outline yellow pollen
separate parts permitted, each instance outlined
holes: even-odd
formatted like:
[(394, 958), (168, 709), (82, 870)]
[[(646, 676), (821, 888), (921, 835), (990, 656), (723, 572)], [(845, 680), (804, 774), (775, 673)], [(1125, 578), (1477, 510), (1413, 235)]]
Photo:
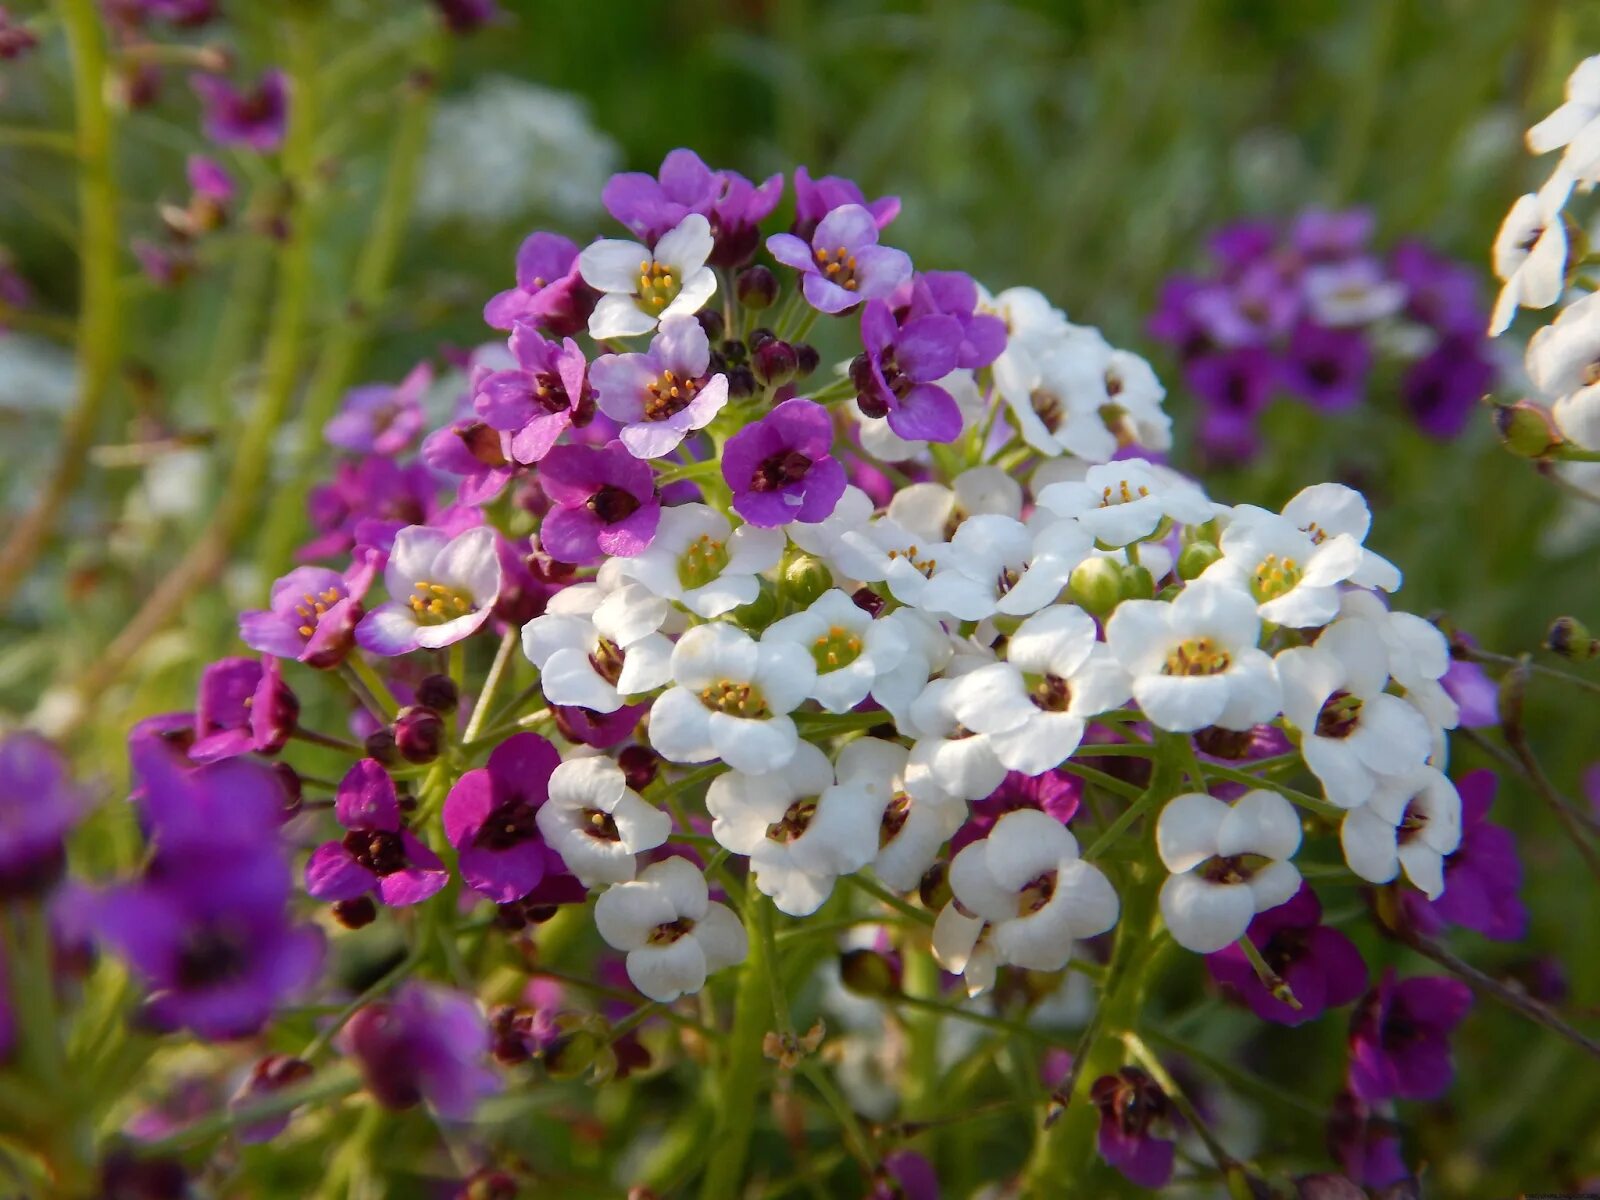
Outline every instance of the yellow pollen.
[(1126, 480), (1121, 480), (1115, 494), (1112, 488), (1108, 486), (1103, 489), (1100, 507), (1104, 508), (1133, 502), (1135, 499), (1148, 497), (1149, 491), (1147, 487), (1141, 485), (1137, 489), (1137, 496)]
[(1201, 636), (1184, 640), (1170, 652), (1164, 664), (1163, 673), (1170, 676), (1205, 676), (1221, 674), (1231, 666), (1231, 657), (1225, 649), (1217, 645), (1208, 637)]
[(747, 719), (764, 719), (770, 715), (760, 690), (752, 684), (723, 679), (701, 690), (698, 696), (706, 707), (729, 716)]

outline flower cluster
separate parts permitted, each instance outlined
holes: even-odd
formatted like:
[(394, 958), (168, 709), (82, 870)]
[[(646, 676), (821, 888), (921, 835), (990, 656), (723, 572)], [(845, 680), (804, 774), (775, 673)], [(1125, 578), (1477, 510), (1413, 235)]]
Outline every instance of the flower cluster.
[(1198, 436), (1207, 452), (1224, 459), (1250, 458), (1258, 451), (1257, 419), (1277, 396), (1288, 396), (1323, 412), (1340, 412), (1362, 404), (1382, 355), (1405, 364), (1397, 386), (1406, 412), (1422, 431), (1436, 438), (1453, 438), (1464, 426), (1473, 407), (1492, 387), (1496, 374), (1483, 334), (1485, 315), (1475, 274), (1418, 241), (1404, 241), (1382, 256), (1372, 246), (1373, 217), (1366, 210), (1310, 210), (1285, 228), (1254, 220), (1221, 230), (1210, 242), (1216, 270), (1205, 276), (1178, 276), (1167, 281), (1150, 332), (1177, 350), (1186, 382), (1204, 405)]

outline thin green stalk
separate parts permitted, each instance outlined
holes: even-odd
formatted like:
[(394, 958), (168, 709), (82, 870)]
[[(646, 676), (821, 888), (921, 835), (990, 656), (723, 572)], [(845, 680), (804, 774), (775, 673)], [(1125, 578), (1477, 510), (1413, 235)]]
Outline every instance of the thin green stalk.
[(520, 640), (517, 630), (512, 628), (503, 635), (494, 660), (473, 708), (472, 715), (462, 736), (463, 743), (470, 743), (476, 739), (486, 720), (494, 699)]
[(933, 925), (935, 915), (913, 905), (889, 891), (877, 882), (859, 874), (842, 876), (845, 882), (922, 925)]
[(268, 1094), (256, 1101), (223, 1111), (185, 1126), (167, 1137), (140, 1144), (140, 1150), (143, 1155), (157, 1156), (183, 1150), (238, 1128), (283, 1115), (302, 1105), (317, 1105), (347, 1096), (360, 1089), (361, 1081), (354, 1071), (337, 1067), (321, 1073), (304, 1084), (288, 1087)]
[(1327, 800), (1244, 771), (1226, 767), (1213, 763), (1205, 763), (1203, 769), (1207, 775), (1252, 787), (1275, 791), (1297, 805), (1325, 817), (1336, 820), (1343, 817), (1345, 811)]
[(1235, 1161), (1159, 1059), (1136, 1033), (1126, 1030), (1121, 1038), (1133, 1057), (1140, 1062), (1205, 1144), (1218, 1169), (1225, 1172), (1236, 1165)]

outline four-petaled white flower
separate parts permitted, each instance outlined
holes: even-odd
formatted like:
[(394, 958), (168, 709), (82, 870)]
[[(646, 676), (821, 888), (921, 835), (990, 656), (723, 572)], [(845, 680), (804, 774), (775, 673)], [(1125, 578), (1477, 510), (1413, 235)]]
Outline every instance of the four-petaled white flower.
[(472, 635), (488, 620), (499, 595), (502, 579), (494, 529), (479, 525), (453, 537), (442, 530), (426, 525), (411, 525), (398, 531), (383, 574), (390, 601), (368, 613), (356, 628), (357, 644), (377, 655), (394, 656), (422, 649), (439, 650)]
[(1015, 518), (991, 513), (969, 517), (957, 528), (921, 595), (921, 607), (965, 620), (982, 620), (996, 615), (1025, 616), (1053, 603), (1067, 584), (1073, 570), (1092, 550), (1092, 537), (1074, 521), (1047, 522), (1032, 530)]
[(991, 794), (1006, 776), (1006, 768), (996, 755), (989, 737), (964, 726), (955, 712), (959, 697), (955, 689), (957, 679), (947, 677), (930, 680), (912, 704), (903, 729), (916, 738), (909, 759), (916, 771), (908, 780), (908, 789), (916, 796), (924, 786), (934, 786), (963, 800), (978, 800)]
[(1355, 874), (1373, 883), (1386, 883), (1395, 878), (1402, 866), (1409, 880), (1433, 900), (1444, 892), (1443, 862), (1459, 845), (1461, 833), (1461, 801), (1455, 785), (1437, 769), (1423, 766), (1402, 777), (1384, 781), (1366, 804), (1345, 815), (1341, 830), (1341, 839), (1347, 863)]
[(784, 531), (745, 524), (734, 529), (727, 517), (705, 504), (691, 503), (664, 508), (655, 537), (645, 551), (621, 561), (619, 570), (657, 595), (680, 604), (703, 617), (715, 617), (754, 600), (760, 591), (759, 575), (778, 563), (784, 547)]
[(1247, 504), (1236, 507), (1219, 541), (1223, 556), (1207, 568), (1200, 577), (1247, 591), (1256, 602), (1261, 619), (1292, 628), (1316, 628), (1335, 618), (1340, 604), (1339, 584), (1361, 569), (1364, 551), (1358, 541), (1346, 533), (1316, 541), (1290, 519)]
[[(1319, 547), (1331, 539), (1347, 536), (1359, 544), (1363, 544), (1372, 524), (1370, 510), (1359, 492), (1339, 483), (1322, 483), (1302, 489), (1282, 508), (1282, 515)], [(1362, 545), (1362, 563), (1349, 577), (1349, 582), (1361, 587), (1393, 592), (1401, 587), (1402, 575), (1393, 563)]]
[(636, 879), (610, 886), (595, 902), (595, 921), (602, 938), (615, 949), (626, 952), (626, 968), (635, 988), (654, 1001), (669, 1002), (684, 994), (700, 991), (709, 973), (742, 962), (748, 950), (747, 934), (737, 917), (724, 905), (710, 901), (705, 877), (687, 858), (671, 857), (647, 866)]
[(1532, 154), (1541, 155), (1565, 147), (1558, 173), (1575, 181), (1590, 183), (1600, 182), (1600, 56), (1592, 56), (1579, 63), (1567, 80), (1564, 103), (1526, 132), (1526, 143)]
[(875, 619), (841, 590), (831, 589), (802, 611), (778, 620), (762, 634), (762, 643), (790, 643), (804, 649), (815, 662), (816, 677), (808, 695), (830, 713), (846, 713), (866, 698), (880, 678), (898, 666), (910, 648), (905, 622), (886, 618)]
[(631, 696), (649, 692), (670, 682), (672, 643), (660, 630), (670, 615), (669, 603), (635, 582), (625, 581), (609, 590), (599, 583), (569, 585), (550, 599), (545, 612), (522, 627), (522, 644), (525, 654), (540, 670), (540, 685), (547, 701), (556, 705), (578, 706), (604, 713), (615, 712)]
[(972, 516), (992, 514), (1016, 518), (1022, 513), (1023, 497), (1021, 486), (1010, 474), (996, 466), (979, 466), (963, 472), (948, 486), (933, 482), (918, 482), (899, 489), (890, 500), (887, 511), (890, 518), (919, 537), (932, 541), (947, 541), (962, 522)]
[(1179, 795), (1167, 803), (1157, 823), (1157, 849), (1163, 863), (1172, 873), (1162, 886), (1159, 902), (1163, 918), (1175, 941), (1186, 948), (1206, 955), (1243, 938), (1252, 916), (1287, 902), (1299, 890), (1301, 875), (1289, 860), (1300, 846), (1301, 825), (1290, 803), (1277, 793), (1258, 789), (1246, 793), (1231, 804), (1201, 792)]
[(1128, 459), (1090, 467), (1081, 482), (1066, 481), (1048, 485), (1038, 494), (1038, 507), (1058, 516), (1077, 519), (1098, 542), (1109, 547), (1120, 547), (1151, 536), (1166, 517), (1186, 525), (1205, 524), (1219, 509), (1195, 485), (1169, 471), (1161, 471), (1142, 459)]
[(587, 888), (634, 878), (637, 853), (660, 846), (667, 840), (672, 825), (667, 814), (647, 803), (627, 785), (622, 768), (609, 758), (596, 756), (569, 759), (557, 765), (548, 783), (548, 798), (537, 810), (536, 823), (547, 844), (559, 853), (571, 873)]
[(663, 318), (694, 315), (716, 291), (716, 275), (707, 264), (714, 244), (708, 219), (693, 212), (658, 240), (653, 249), (623, 239), (600, 239), (581, 250), (578, 269), (585, 282), (602, 294), (588, 322), (589, 334), (597, 340), (650, 333)]
[(1587, 451), (1600, 449), (1600, 295), (1590, 294), (1566, 307), (1552, 324), (1537, 331), (1530, 340), (1526, 357), (1527, 372), (1551, 408), (1551, 415), (1562, 435)]
[(1564, 288), (1568, 254), (1568, 240), (1561, 212), (1570, 185), (1554, 179), (1538, 193), (1525, 194), (1516, 201), (1507, 214), (1494, 241), (1492, 259), (1495, 273), (1502, 283), (1487, 332), (1496, 337), (1508, 328), (1518, 308), (1545, 309), (1558, 302)]

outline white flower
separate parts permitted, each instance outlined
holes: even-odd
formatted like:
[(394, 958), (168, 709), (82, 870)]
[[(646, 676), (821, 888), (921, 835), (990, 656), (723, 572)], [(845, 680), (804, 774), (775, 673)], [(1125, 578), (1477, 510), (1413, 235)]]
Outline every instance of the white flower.
[(1100, 415), (1121, 434), (1119, 439), (1154, 451), (1165, 451), (1172, 446), (1171, 418), (1161, 406), (1166, 392), (1147, 360), (1126, 350), (1114, 349), (1109, 356), (1102, 378), (1106, 399)]
[(759, 574), (778, 564), (785, 542), (783, 530), (744, 525), (734, 529), (727, 518), (706, 504), (689, 503), (663, 509), (655, 537), (642, 553), (621, 561), (619, 570), (657, 595), (681, 604), (702, 617), (713, 618), (754, 600), (760, 592)]
[(1565, 102), (1548, 116), (1528, 130), (1525, 142), (1532, 153), (1540, 155), (1565, 147), (1560, 166), (1560, 172), (1577, 180), (1594, 183), (1600, 174), (1600, 55), (1583, 60), (1573, 71), (1566, 83)]
[(912, 608), (901, 606), (878, 619), (899, 627), (905, 637), (906, 649), (897, 665), (881, 674), (874, 684), (871, 693), (874, 700), (892, 715), (898, 725), (909, 728), (911, 708), (930, 678), (946, 669), (956, 656), (958, 643), (935, 616)]
[(1526, 358), (1528, 375), (1550, 403), (1553, 419), (1563, 435), (1584, 449), (1600, 449), (1600, 294), (1590, 294), (1565, 308), (1551, 325), (1537, 331), (1530, 340)]
[(1170, 472), (1159, 472), (1146, 460), (1130, 459), (1090, 467), (1082, 482), (1061, 482), (1048, 485), (1037, 496), (1038, 505), (1056, 515), (1077, 519), (1099, 543), (1109, 547), (1120, 547), (1152, 535), (1165, 517), (1190, 526), (1208, 522), (1218, 509), (1196, 486)]
[(1292, 805), (1277, 793), (1258, 789), (1246, 793), (1231, 805), (1204, 793), (1186, 793), (1168, 802), (1157, 823), (1157, 851), (1171, 875), (1164, 883), (1159, 897), (1163, 918), (1175, 941), (1196, 953), (1211, 954), (1243, 937), (1253, 915), (1287, 902), (1300, 888), (1300, 872), (1288, 861), (1300, 846), (1301, 825)]
[(980, 466), (961, 472), (950, 487), (934, 482), (915, 483), (896, 491), (887, 509), (890, 518), (920, 537), (932, 541), (948, 540), (960, 524), (970, 516), (992, 514), (1015, 518), (1021, 515), (1023, 497), (1021, 486), (1010, 474), (996, 466)]
[[(964, 824), (968, 814), (967, 803), (943, 790), (924, 768), (911, 765), (905, 746), (868, 737), (849, 743), (840, 753), (835, 769), (840, 785), (862, 780), (883, 788), (889, 797), (875, 835), (876, 856), (870, 863), (880, 882), (899, 891), (911, 891), (937, 859), (940, 847)], [(910, 781), (914, 777), (917, 782), (914, 795)]]
[[(841, 564), (840, 553), (843, 538), (846, 533), (863, 527), (871, 520), (875, 510), (872, 500), (859, 487), (847, 486), (833, 512), (821, 522), (792, 524), (787, 530), (790, 540), (803, 550), (823, 560), (839, 579), (860, 579)], [(845, 552), (845, 561), (854, 566), (860, 565)]]
[(356, 629), (357, 643), (379, 655), (399, 655), (419, 649), (439, 650), (474, 634), (490, 617), (502, 583), (494, 529), (480, 525), (452, 537), (442, 530), (427, 525), (412, 525), (398, 531), (383, 575), (390, 600), (367, 614)]
[(992, 793), (1005, 777), (1006, 769), (996, 756), (988, 737), (962, 726), (954, 710), (958, 698), (954, 690), (955, 678), (933, 678), (911, 705), (909, 720), (901, 728), (916, 738), (909, 760), (916, 771), (906, 782), (913, 796), (923, 794), (924, 784), (934, 786), (963, 800), (979, 799)]
[(699, 991), (709, 973), (744, 960), (748, 947), (746, 932), (736, 916), (724, 905), (710, 902), (706, 882), (699, 870), (686, 858), (672, 857), (647, 866), (635, 880), (614, 885), (601, 894), (595, 903), (595, 922), (602, 937), (613, 948), (626, 952), (626, 966), (630, 979), (643, 995), (660, 1002), (670, 1002), (681, 995)]
[(996, 387), (1025, 443), (1045, 456), (1071, 454), (1091, 462), (1104, 463), (1116, 453), (1119, 440), (1106, 423), (1101, 410), (1107, 403), (1107, 375), (1113, 351), (1097, 329), (1065, 323), (1049, 342), (1015, 356), (1004, 354), (993, 364)]
[(694, 315), (716, 291), (716, 276), (707, 263), (714, 244), (708, 218), (693, 212), (660, 238), (653, 250), (627, 240), (601, 239), (581, 250), (578, 269), (585, 282), (603, 294), (589, 319), (588, 332), (597, 340), (649, 333), (662, 318)]
[(879, 516), (862, 525), (844, 530), (833, 544), (831, 562), (844, 577), (867, 583), (885, 582), (893, 596), (903, 604), (921, 608), (929, 580), (938, 569), (948, 549), (948, 543), (922, 538), (885, 516)]
[(782, 912), (797, 916), (809, 915), (826, 901), (838, 876), (852, 873), (869, 864), (877, 851), (879, 821), (890, 798), (887, 775), (856, 770), (836, 784), (834, 768), (820, 748), (803, 741), (786, 769), (765, 776), (731, 772), (714, 779), (706, 795), (706, 806), (713, 818), (713, 837), (731, 852), (748, 856), (755, 884)]
[[(1282, 515), (1318, 546), (1344, 535), (1362, 545), (1370, 529), (1371, 514), (1360, 492), (1341, 484), (1323, 483), (1302, 489), (1282, 508)], [(1361, 565), (1349, 576), (1350, 583), (1392, 592), (1400, 587), (1402, 580), (1401, 572), (1389, 561), (1363, 545)]]
[(1246, 590), (1256, 601), (1260, 618), (1295, 629), (1323, 626), (1337, 614), (1340, 600), (1339, 583), (1349, 578), (1363, 564), (1363, 551), (1357, 539), (1343, 533), (1316, 542), (1288, 518), (1248, 505), (1236, 506), (1219, 541), (1223, 556), (1204, 571), (1201, 578)]
[(1401, 778), (1385, 781), (1367, 804), (1347, 814), (1340, 830), (1346, 860), (1353, 872), (1372, 883), (1387, 883), (1403, 868), (1410, 880), (1432, 900), (1444, 891), (1443, 859), (1457, 849), (1461, 835), (1461, 802), (1456, 788), (1445, 775), (1431, 767), (1421, 767)]
[(1354, 590), (1345, 593), (1341, 603), (1341, 621), (1366, 621), (1372, 637), (1382, 644), (1386, 657), (1388, 674), (1405, 690), (1405, 699), (1412, 704), (1439, 730), (1455, 728), (1459, 719), (1459, 708), (1440, 681), (1449, 669), (1451, 660), (1448, 639), (1436, 625), (1415, 614), (1389, 610), (1381, 598), (1370, 592)]
[(1554, 180), (1538, 193), (1522, 195), (1511, 207), (1493, 243), (1494, 274), (1504, 282), (1492, 314), (1488, 335), (1497, 336), (1508, 328), (1519, 306), (1539, 310), (1555, 304), (1563, 291), (1569, 244), (1561, 215), (1566, 189), (1554, 187)]
[(572, 874), (586, 887), (632, 879), (636, 868), (635, 854), (664, 844), (672, 827), (667, 814), (649, 804), (627, 786), (622, 769), (610, 758), (594, 756), (569, 759), (559, 764), (550, 777), (547, 800), (537, 810), (536, 823), (547, 844), (559, 853)]
[(1392, 315), (1405, 304), (1406, 288), (1401, 282), (1385, 278), (1383, 267), (1370, 259), (1356, 259), (1342, 263), (1313, 266), (1305, 270), (1302, 286), (1310, 309), (1320, 324), (1333, 327), (1346, 327), (1366, 325)]
[(1353, 808), (1367, 802), (1383, 777), (1406, 774), (1426, 760), (1432, 743), (1427, 724), (1415, 708), (1384, 690), (1389, 678), (1386, 649), (1367, 621), (1341, 620), (1326, 628), (1315, 645), (1284, 650), (1275, 661), (1282, 686), (1284, 714), (1302, 732), (1301, 751), (1307, 765), (1320, 779), (1328, 799), (1341, 807)]
[(1072, 571), (1092, 549), (1092, 538), (1076, 521), (1039, 522), (1033, 530), (1014, 518), (993, 513), (970, 517), (960, 524), (922, 593), (919, 605), (927, 610), (949, 614), (961, 620), (981, 620), (997, 615), (1024, 616), (1054, 602), (1068, 583)]
[(522, 627), (523, 652), (540, 670), (540, 685), (548, 703), (583, 707), (602, 713), (614, 712), (624, 704), (627, 696), (645, 693), (670, 682), (672, 643), (660, 630), (670, 613), (669, 603), (631, 580), (609, 591), (600, 584), (576, 584), (563, 589), (551, 598), (545, 613)]
[(1271, 658), (1256, 646), (1261, 626), (1253, 598), (1243, 591), (1214, 582), (1196, 580), (1183, 589), (1172, 602), (1133, 600), (1121, 602), (1106, 624), (1106, 642), (1130, 677), (1132, 694), (1147, 718), (1158, 727), (1172, 732), (1190, 732), (1212, 725), (1242, 731), (1277, 716), (1282, 698)]
[(905, 624), (887, 618), (875, 619), (841, 590), (830, 589), (803, 611), (778, 620), (762, 634), (762, 643), (791, 643), (811, 655), (816, 667), (815, 681), (808, 694), (828, 712), (845, 713), (865, 699), (881, 677), (898, 666), (910, 646)]
[(967, 845), (950, 864), (949, 881), (954, 899), (941, 911), (934, 928), (931, 948), (945, 969), (966, 975), (969, 992), (976, 995), (992, 982), (992, 967), (978, 947), (985, 944), (994, 961), (1041, 971), (1060, 970), (1069, 962), (1074, 941), (1102, 933), (1115, 925), (1119, 911), (1118, 897), (1103, 872), (1079, 859), (1077, 841), (1062, 823), (1038, 810), (1022, 809), (1001, 816), (986, 838)]
[(694, 627), (681, 636), (672, 654), (673, 685), (654, 702), (648, 723), (651, 745), (669, 762), (698, 763), (720, 758), (736, 770), (754, 774), (783, 770), (795, 755), (799, 738), (793, 720), (787, 715), (806, 697), (814, 682), (815, 666), (809, 654), (794, 644), (759, 644), (730, 624), (718, 623)]
[(1049, 607), (1025, 620), (1006, 644), (1006, 661), (984, 666), (951, 680), (951, 708), (963, 726), (988, 736), (989, 746), (1003, 766), (1033, 777), (1060, 764), (1079, 746), (1088, 719), (1126, 704), (1130, 693), (1129, 678), (1106, 646), (1098, 642), (1095, 621), (1080, 609), (1066, 605)]

